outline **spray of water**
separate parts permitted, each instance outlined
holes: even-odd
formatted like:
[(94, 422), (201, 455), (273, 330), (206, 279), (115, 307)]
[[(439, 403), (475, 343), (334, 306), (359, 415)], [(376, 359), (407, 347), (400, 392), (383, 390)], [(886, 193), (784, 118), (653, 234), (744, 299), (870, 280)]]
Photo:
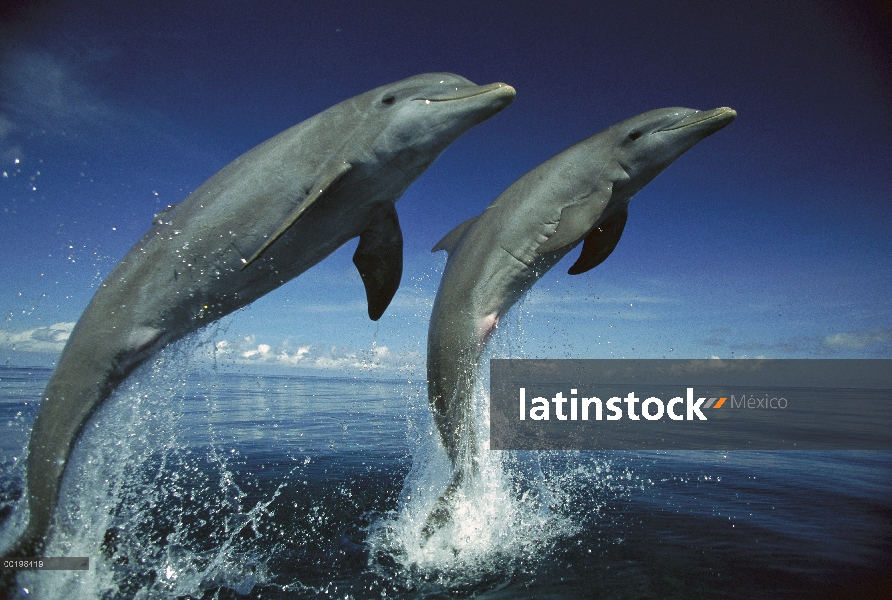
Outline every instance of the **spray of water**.
[[(371, 525), (368, 537), (372, 567), (398, 582), (403, 589), (424, 592), (460, 591), (473, 592), (500, 587), (522, 572), (532, 572), (534, 565), (581, 529), (596, 524), (598, 509), (618, 490), (621, 477), (615, 477), (611, 463), (602, 454), (489, 451), (489, 394), (488, 369), (482, 369), (475, 389), (474, 422), (478, 445), (474, 474), (463, 481), (452, 501), (451, 519), (428, 538), (422, 533), (428, 517), (453, 477), (453, 469), (440, 442), (428, 408), (427, 389), (419, 389), (409, 403), (409, 433), (414, 462), (402, 491), (397, 509)], [(492, 354), (513, 356), (522, 345), (522, 305), (503, 320), (502, 332), (480, 364), (487, 365)]]
[[(489, 591), (537, 571), (535, 565), (552, 557), (583, 528), (598, 527), (600, 507), (635, 482), (631, 472), (619, 472), (605, 455), (586, 453), (498, 452), (488, 450), (488, 375), (485, 369), (476, 389), (474, 417), (479, 446), (475, 475), (466, 479), (455, 496), (451, 521), (427, 539), (421, 533), (429, 514), (453, 477), (452, 467), (440, 443), (429, 412), (426, 387), (420, 386), (408, 400), (408, 446), (413, 462), (394, 509), (379, 513), (380, 498), (369, 504), (357, 502), (344, 541), (330, 532), (331, 499), (317, 500), (287, 516), (283, 510), (286, 485), (293, 503), (306, 494), (308, 457), (299, 441), (295, 448), (304, 460), (290, 472), (283, 473), (278, 488), (257, 493), (247, 490), (238, 453), (233, 449), (225, 423), (214, 429), (218, 399), (215, 376), (189, 370), (196, 352), (213, 345), (214, 329), (167, 349), (129, 378), (91, 421), (73, 455), (63, 487), (56, 531), (47, 549), (47, 556), (91, 556), (90, 572), (22, 572), (18, 581), (35, 598), (165, 598), (218, 596), (224, 588), (243, 595), (261, 589), (323, 595), (338, 591), (339, 565), (321, 564), (328, 551), (313, 550), (324, 536), (360, 564), (345, 567), (364, 581), (373, 580), (375, 589), (435, 594)], [(317, 561), (317, 574), (303, 582), (306, 569), (286, 581), (274, 575), (270, 557), (289, 553)], [(521, 309), (503, 321), (501, 336), (493, 341), (494, 355), (522, 355)]]
[[(194, 446), (194, 433), (183, 427), (183, 414), (202, 405), (195, 396), (196, 384), (184, 369), (199, 340), (193, 339), (164, 350), (155, 361), (141, 368), (104, 404), (87, 426), (72, 455), (63, 485), (55, 531), (45, 552), (47, 556), (90, 556), (90, 571), (37, 571), (20, 573), (18, 582), (33, 597), (52, 599), (133, 597), (138, 598), (202, 597), (206, 591), (226, 587), (244, 595), (269, 577), (266, 562), (270, 549), (260, 548), (253, 541), (279, 491), (253, 506), (246, 503), (246, 493), (236, 484), (226, 456), (212, 440), (210, 448)], [(213, 391), (197, 384), (209, 411), (215, 402)]]

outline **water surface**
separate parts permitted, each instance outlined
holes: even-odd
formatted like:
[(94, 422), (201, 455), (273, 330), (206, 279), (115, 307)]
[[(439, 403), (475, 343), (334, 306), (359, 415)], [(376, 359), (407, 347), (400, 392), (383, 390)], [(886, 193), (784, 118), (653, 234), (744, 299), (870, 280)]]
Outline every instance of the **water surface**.
[[(134, 375), (97, 414), (76, 451), (60, 503), (66, 512), (49, 554), (91, 557), (90, 572), (30, 572), (18, 580), (36, 598), (240, 598), (390, 597), (683, 598), (879, 598), (888, 593), (892, 559), (892, 452), (712, 452), (484, 452), (480, 480), (460, 501), (455, 522), (426, 542), (419, 538), (425, 515), (448, 481), (447, 461), (435, 441), (423, 385), (401, 381), (191, 372), (175, 351), (165, 351), (161, 359)], [(0, 508), (6, 534), (15, 526), (14, 504), (21, 494), (23, 449), (49, 370), (0, 367)]]

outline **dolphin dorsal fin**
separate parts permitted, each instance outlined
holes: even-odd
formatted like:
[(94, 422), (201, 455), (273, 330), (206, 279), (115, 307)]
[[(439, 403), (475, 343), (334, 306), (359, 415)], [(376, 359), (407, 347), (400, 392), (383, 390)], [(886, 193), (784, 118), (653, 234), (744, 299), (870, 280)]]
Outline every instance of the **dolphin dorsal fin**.
[(628, 205), (610, 215), (586, 236), (581, 254), (577, 260), (568, 270), (568, 274), (575, 275), (583, 273), (601, 264), (615, 249), (621, 236), (628, 217)]
[(243, 265), (242, 270), (258, 258), (282, 235), (299, 220), (301, 216), (339, 180), (353, 167), (350, 163), (344, 161), (329, 166), (311, 188), (311, 192), (294, 208), (283, 223)]
[(401, 278), (403, 258), (403, 239), (395, 206), (388, 201), (385, 206), (375, 213), (369, 225), (361, 234), (359, 243), (353, 257), (353, 261), (357, 268), (364, 284), (367, 296), (369, 317), (375, 322), (382, 316), (398, 289)]
[(539, 246), (536, 251), (539, 254), (551, 252), (576, 244), (590, 232), (601, 216), (611, 197), (613, 185), (612, 181), (609, 181), (589, 195), (565, 206), (562, 210), (555, 233)]
[(448, 233), (432, 248), (431, 252), (436, 252), (441, 250), (445, 250), (450, 254), (465, 232), (473, 223), (478, 218), (475, 216), (463, 222), (457, 226)]

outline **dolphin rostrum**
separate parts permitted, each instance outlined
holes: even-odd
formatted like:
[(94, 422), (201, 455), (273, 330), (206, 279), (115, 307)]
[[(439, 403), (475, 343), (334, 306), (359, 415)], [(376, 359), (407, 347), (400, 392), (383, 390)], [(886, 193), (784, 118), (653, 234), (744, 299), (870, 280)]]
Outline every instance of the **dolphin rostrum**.
[(432, 249), (448, 251), (448, 259), (432, 310), (428, 336), (427, 369), (429, 401), (439, 436), (454, 469), (454, 479), (436, 505), (423, 528), (425, 538), (450, 519), (450, 502), (465, 477), (474, 472), (476, 448), (472, 411), (473, 390), (480, 358), (501, 317), (551, 268), (584, 239), (581, 255), (568, 272), (574, 275), (588, 271), (603, 262), (616, 247), (626, 222), (628, 201), (689, 148), (733, 121), (737, 113), (729, 108), (700, 111), (684, 108), (669, 108), (650, 111), (621, 122), (574, 145), (525, 174), (499, 195), (481, 215), (459, 224)]
[(366, 288), (369, 317), (379, 319), (398, 288), (402, 269), (402, 237), (394, 204), (412, 182), (459, 136), (513, 102), (515, 89), (502, 83), (480, 86), (454, 74), (434, 73), (415, 76), (350, 98), (281, 133), (240, 156), (179, 203), (156, 216), (152, 227), (107, 277), (74, 328), (46, 388), (30, 438), (26, 476), (29, 522), (10, 555), (33, 556), (43, 551), (57, 504), (61, 480), (76, 439), (93, 412), (137, 366), (172, 342), (248, 304), (307, 270), (352, 238), (361, 238), (353, 258)]

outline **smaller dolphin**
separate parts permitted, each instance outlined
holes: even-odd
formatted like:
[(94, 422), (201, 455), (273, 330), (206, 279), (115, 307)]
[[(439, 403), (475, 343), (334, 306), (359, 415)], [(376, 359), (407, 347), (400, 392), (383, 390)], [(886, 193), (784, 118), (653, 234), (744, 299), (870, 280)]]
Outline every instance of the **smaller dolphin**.
[(413, 76), (345, 100), (271, 138), (234, 160), (178, 204), (157, 215), (152, 227), (106, 278), (75, 326), (48, 383), (30, 436), (26, 478), (29, 521), (9, 556), (41, 555), (50, 531), (63, 475), (71, 452), (83, 428), (99, 406), (132, 371), (169, 344), (250, 303), (314, 266), (352, 238), (360, 238), (353, 258), (366, 288), (369, 317), (377, 321), (398, 289), (402, 268), (402, 235), (393, 203), (456, 138), (509, 105), (516, 95), (513, 87), (500, 83), (480, 86), (449, 72)]
[(426, 538), (449, 519), (451, 499), (467, 475), (473, 473), (476, 450), (472, 411), (473, 390), (480, 357), (500, 318), (554, 265), (584, 240), (581, 255), (568, 272), (573, 275), (585, 272), (602, 263), (616, 247), (626, 222), (628, 201), (682, 154), (708, 136), (729, 124), (737, 115), (730, 107), (701, 111), (685, 108), (664, 108), (632, 117), (581, 141), (530, 171), (507, 188), (481, 215), (465, 221), (446, 235), (431, 251), (447, 250), (448, 259), (433, 307), (428, 336), (427, 367), (429, 401), (441, 441), (453, 465), (454, 478), (428, 518), (422, 533)]

